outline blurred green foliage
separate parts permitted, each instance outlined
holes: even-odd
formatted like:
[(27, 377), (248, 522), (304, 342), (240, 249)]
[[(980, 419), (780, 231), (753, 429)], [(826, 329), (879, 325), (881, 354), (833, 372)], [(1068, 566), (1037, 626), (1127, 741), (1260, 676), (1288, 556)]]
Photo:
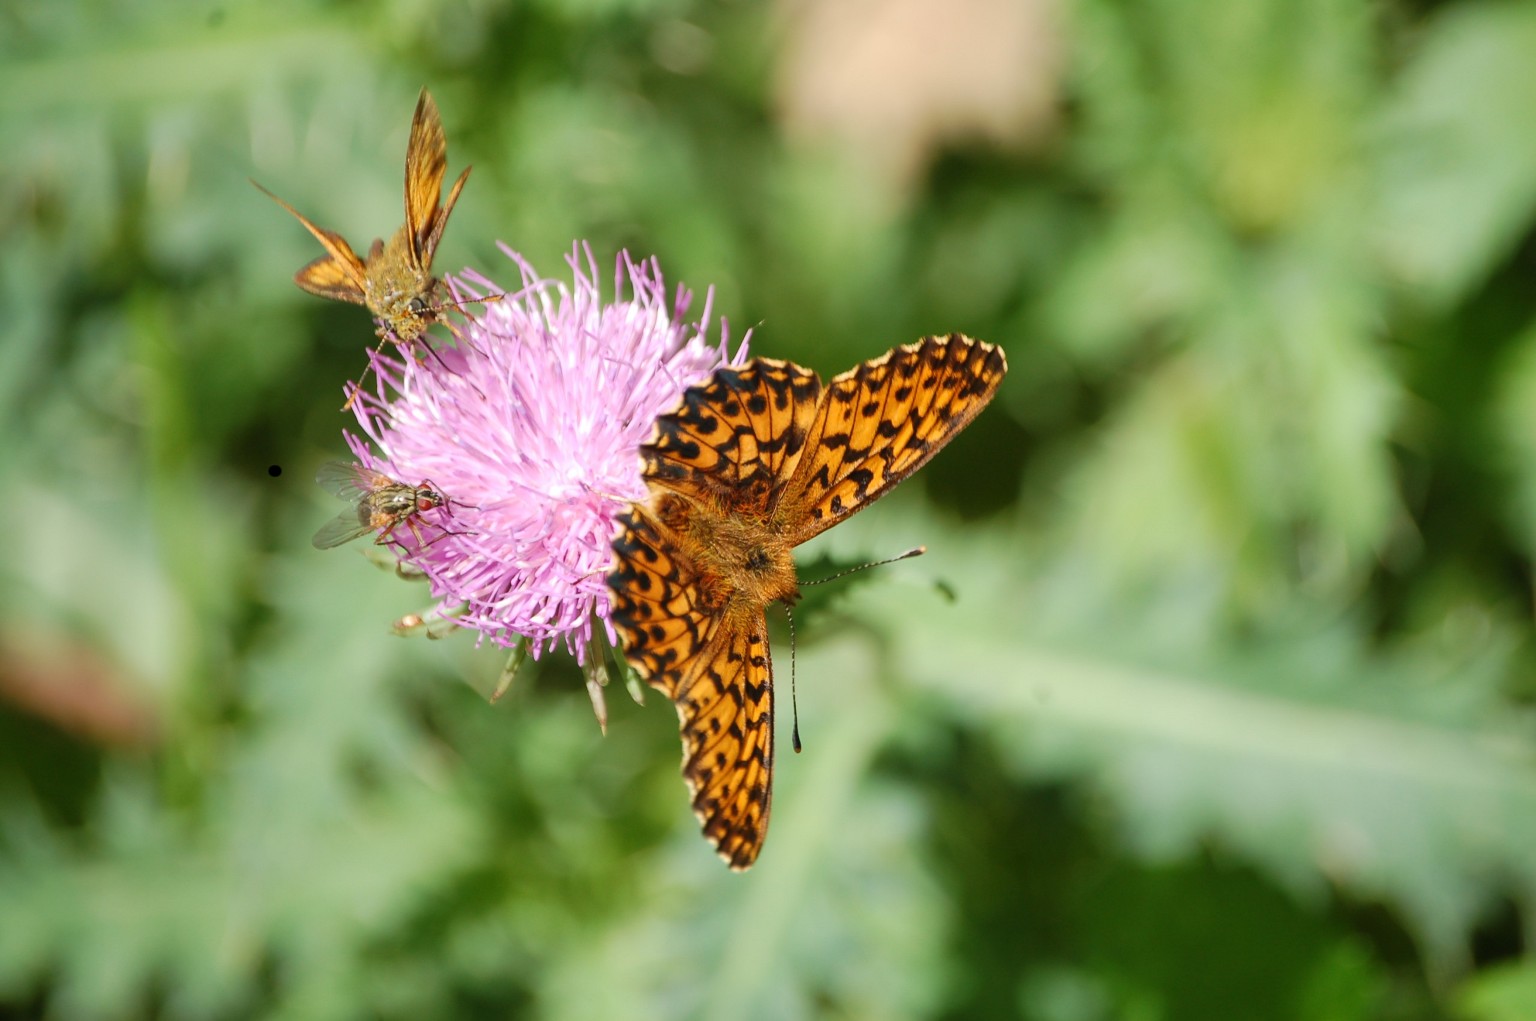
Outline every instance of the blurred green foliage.
[[(826, 6), (680, 0), (386, 0), (334, 4), (20, 3), (0, 6), (0, 304), (0, 472), (15, 524), (0, 587), (0, 1017), (746, 1017), (1515, 1021), (1536, 1016), (1528, 937), (1536, 917), (1536, 757), (1532, 568), (1536, 539), (1536, 1), (1365, 4), (1362, 0), (846, 1)], [(304, 296), (289, 281), (314, 241), (245, 182), (252, 176), (357, 244), (398, 226), (404, 131), (422, 83), (438, 97), (450, 138), (450, 170), (476, 165), (437, 262), (512, 280), (499, 239), (556, 276), (573, 240), (660, 257), (670, 279), (703, 289), (757, 351), (835, 371), (926, 333), (959, 330), (1005, 345), (1012, 371), (995, 405), (914, 482), (805, 551), (806, 576), (926, 542), (930, 556), (819, 590), (797, 617), (805, 754), (780, 758), (772, 835), (758, 867), (733, 876), (714, 858), (687, 811), (671, 709), (614, 699), (608, 738), (599, 737), (573, 664), (547, 656), (490, 707), (501, 656), (468, 640), (399, 640), (387, 626), (428, 597), (348, 553), (316, 554), (307, 536), (336, 509), (309, 479), (342, 449), (336, 408), (372, 334), (363, 312)]]

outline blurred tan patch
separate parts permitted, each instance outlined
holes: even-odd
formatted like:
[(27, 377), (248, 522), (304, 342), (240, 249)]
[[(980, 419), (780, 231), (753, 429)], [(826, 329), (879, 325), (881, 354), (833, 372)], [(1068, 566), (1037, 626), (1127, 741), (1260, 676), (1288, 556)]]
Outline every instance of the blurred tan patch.
[(79, 640), (37, 629), (11, 627), (0, 631), (0, 699), (85, 741), (102, 746), (135, 748), (152, 746), (158, 740), (160, 728), (154, 712), (134, 696), (134, 687), (117, 668)]
[(832, 139), (854, 150), (862, 162), (888, 185), (907, 190), (944, 143), (981, 139), (1008, 147), (1023, 147), (1047, 134), (1055, 124), (1062, 56), (1054, 0), (780, 0), (786, 35), (776, 86), (781, 119), (790, 137), (810, 141)]

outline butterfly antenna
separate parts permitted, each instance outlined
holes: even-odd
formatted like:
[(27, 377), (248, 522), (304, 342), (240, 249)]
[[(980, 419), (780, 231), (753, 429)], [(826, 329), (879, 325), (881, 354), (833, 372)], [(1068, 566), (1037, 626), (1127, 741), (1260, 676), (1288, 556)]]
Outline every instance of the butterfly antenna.
[(866, 569), (877, 567), (912, 558), (926, 553), (926, 546), (919, 546), (889, 558), (845, 569), (825, 578), (800, 583), (804, 585), (811, 585), (827, 583)]
[(798, 727), (798, 712), (796, 690), (796, 648), (793, 616), (790, 606), (786, 603), (783, 605), (789, 629), (791, 656), (791, 691), (792, 713), (792, 748), (798, 755), (802, 750), (802, 744)]
[(424, 311), (433, 312), (455, 309), (464, 312), (464, 306), (477, 303), (487, 304), (499, 301), (509, 296), (506, 292), (501, 292), (477, 297), (470, 297), (459, 300), (454, 300), (428, 306)]
[[(802, 752), (802, 743), (798, 726), (798, 713), (796, 683), (796, 648), (794, 624), (792, 613), (788, 604), (784, 605), (789, 630), (791, 657), (792, 748), (797, 753)], [(802, 583), (808, 585), (825, 583), (865, 569), (881, 566), (921, 555), (926, 552), (926, 546), (919, 546), (892, 557), (846, 569), (825, 578)]]

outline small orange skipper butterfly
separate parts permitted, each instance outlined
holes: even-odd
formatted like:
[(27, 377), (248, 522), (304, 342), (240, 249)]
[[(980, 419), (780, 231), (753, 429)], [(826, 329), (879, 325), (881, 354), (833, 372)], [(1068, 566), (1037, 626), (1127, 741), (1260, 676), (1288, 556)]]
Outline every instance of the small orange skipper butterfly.
[[(447, 222), (471, 169), (467, 166), (454, 183), (445, 202), (441, 201), (441, 187), (446, 169), (446, 140), (437, 105), (424, 87), (416, 105), (406, 155), (405, 180), (405, 224), (386, 242), (376, 238), (365, 260), (359, 258), (344, 238), (335, 232), (321, 228), (258, 183), (251, 182), (301, 222), (327, 251), (298, 271), (293, 279), (303, 289), (318, 296), (365, 305), (375, 318), (381, 343), (392, 340), (403, 347), (422, 339), (431, 323), (442, 321), (442, 312), (461, 303), (447, 299), (442, 282), (431, 274), (431, 263)], [(503, 295), (489, 295), (476, 301), (494, 301)]]

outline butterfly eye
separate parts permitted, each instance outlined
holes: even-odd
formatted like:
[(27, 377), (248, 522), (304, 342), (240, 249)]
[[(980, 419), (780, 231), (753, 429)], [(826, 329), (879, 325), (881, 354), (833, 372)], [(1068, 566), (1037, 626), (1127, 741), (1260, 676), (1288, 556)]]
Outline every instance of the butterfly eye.
[(422, 296), (417, 296), (410, 299), (408, 306), (409, 311), (415, 314), (419, 315), (427, 311), (429, 306)]

